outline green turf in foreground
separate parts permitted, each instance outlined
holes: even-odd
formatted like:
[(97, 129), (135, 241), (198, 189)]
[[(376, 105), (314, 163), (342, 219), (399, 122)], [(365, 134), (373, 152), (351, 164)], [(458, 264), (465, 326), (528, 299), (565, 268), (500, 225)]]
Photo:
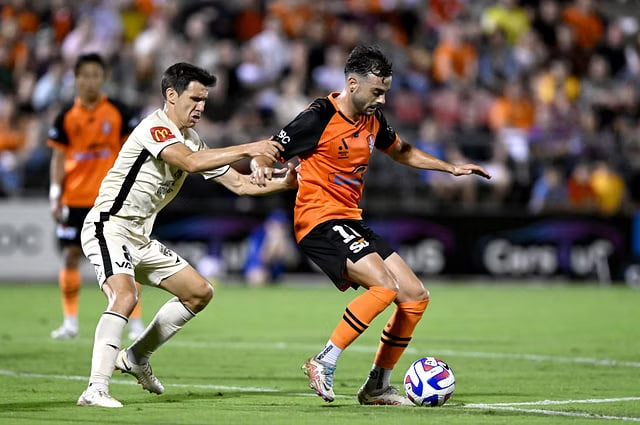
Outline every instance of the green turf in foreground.
[[(404, 371), (412, 361), (424, 355), (436, 355), (451, 364), (457, 379), (457, 389), (450, 403), (441, 408), (406, 408), (359, 406), (354, 395), (368, 372), (382, 327), (391, 310), (374, 321), (367, 332), (342, 355), (336, 375), (337, 401), (328, 405), (308, 390), (306, 378), (299, 369), (303, 360), (321, 348), (354, 292), (340, 293), (329, 286), (289, 286), (253, 289), (231, 286), (218, 286), (213, 303), (153, 357), (154, 371), (167, 387), (164, 396), (143, 393), (130, 376), (115, 374), (110, 392), (125, 404), (124, 409), (106, 410), (75, 407), (75, 401), (86, 385), (94, 326), (105, 305), (102, 294), (89, 283), (81, 295), (81, 338), (71, 341), (51, 341), (48, 333), (60, 323), (59, 300), (55, 285), (27, 286), (0, 284), (0, 424), (368, 424), (595, 424), (640, 421), (640, 291), (627, 288), (551, 286), (462, 285), (457, 283), (430, 285), (432, 301), (410, 347), (398, 365), (392, 381), (399, 386)], [(169, 295), (153, 288), (143, 292), (143, 314), (147, 322)], [(565, 404), (542, 404), (543, 400), (572, 401)]]

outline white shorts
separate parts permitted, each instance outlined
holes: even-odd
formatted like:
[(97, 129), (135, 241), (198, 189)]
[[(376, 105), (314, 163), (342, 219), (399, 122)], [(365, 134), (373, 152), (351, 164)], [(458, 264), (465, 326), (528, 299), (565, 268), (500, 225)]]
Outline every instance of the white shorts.
[(143, 226), (131, 221), (92, 211), (88, 215), (83, 227), (81, 235), (82, 248), (84, 253), (94, 267), (100, 288), (107, 278), (115, 274), (126, 274), (132, 276), (141, 284), (158, 286), (162, 280), (171, 276), (188, 266), (188, 262), (158, 241), (149, 239), (144, 233)]

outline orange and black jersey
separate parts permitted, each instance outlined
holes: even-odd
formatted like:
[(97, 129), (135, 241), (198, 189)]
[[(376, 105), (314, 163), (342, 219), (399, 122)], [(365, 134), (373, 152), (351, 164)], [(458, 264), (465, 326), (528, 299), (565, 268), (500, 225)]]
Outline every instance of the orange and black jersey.
[(86, 108), (77, 97), (74, 103), (62, 109), (48, 132), (48, 145), (65, 151), (65, 161), (64, 166), (65, 174), (61, 203), (73, 207), (92, 207), (97, 196), (101, 182), (113, 164), (124, 141), (124, 137), (137, 125), (137, 121), (124, 105), (103, 95), (93, 109)]
[(392, 127), (388, 125), (381, 111), (377, 110), (374, 115), (362, 117), (358, 122), (354, 122), (342, 113), (335, 101), (339, 93), (331, 93), (328, 97), (317, 99), (279, 132), (274, 138), (284, 146), (283, 159), (287, 160), (295, 156), (300, 158), (299, 183), (294, 216), (294, 225), (296, 238), (299, 242), (314, 226), (331, 219), (361, 219), (362, 210), (358, 208), (362, 195), (365, 174), (374, 147), (387, 153), (399, 139)]

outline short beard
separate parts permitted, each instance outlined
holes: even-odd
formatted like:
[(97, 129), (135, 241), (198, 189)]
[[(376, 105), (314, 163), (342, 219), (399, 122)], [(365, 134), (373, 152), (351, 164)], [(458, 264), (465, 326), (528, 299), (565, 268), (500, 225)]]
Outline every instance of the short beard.
[(361, 115), (368, 115), (365, 107), (367, 105), (359, 101), (357, 97), (354, 97), (353, 102), (354, 105), (357, 112)]

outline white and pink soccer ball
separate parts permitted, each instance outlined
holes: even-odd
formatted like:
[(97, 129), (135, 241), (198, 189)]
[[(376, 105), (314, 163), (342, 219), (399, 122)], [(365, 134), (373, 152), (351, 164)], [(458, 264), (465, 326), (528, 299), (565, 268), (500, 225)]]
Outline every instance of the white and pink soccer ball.
[(424, 357), (414, 362), (408, 369), (405, 375), (404, 384), (405, 393), (410, 400), (418, 406), (441, 406), (450, 398), (455, 389), (455, 379), (452, 369), (443, 361), (434, 357)]

